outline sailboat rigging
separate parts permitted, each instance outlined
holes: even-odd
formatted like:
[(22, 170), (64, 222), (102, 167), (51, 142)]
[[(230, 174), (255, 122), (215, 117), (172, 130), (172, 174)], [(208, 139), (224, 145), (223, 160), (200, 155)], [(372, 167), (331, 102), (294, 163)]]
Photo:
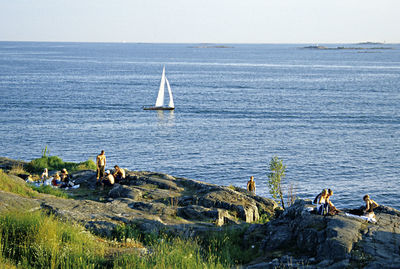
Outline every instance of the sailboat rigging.
[[(154, 107), (145, 107), (142, 109), (147, 110), (174, 110), (174, 103), (173, 99), (172, 92), (168, 79), (166, 78), (165, 71), (165, 67), (164, 65), (163, 70), (160, 85), (155, 105)], [(165, 85), (166, 83), (169, 95), (169, 102), (168, 106), (164, 106), (164, 99)]]

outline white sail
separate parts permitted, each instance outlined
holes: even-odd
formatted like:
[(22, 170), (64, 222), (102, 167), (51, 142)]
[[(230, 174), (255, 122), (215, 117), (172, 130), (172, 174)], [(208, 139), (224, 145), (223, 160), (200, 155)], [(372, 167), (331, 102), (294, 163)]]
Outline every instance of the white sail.
[(161, 80), (158, 94), (157, 99), (155, 105), (155, 107), (162, 107), (164, 103), (164, 97), (165, 79), (165, 66), (164, 66)]
[(168, 79), (165, 76), (165, 78), (167, 85), (169, 96), (169, 107), (174, 108), (174, 103), (172, 93)]

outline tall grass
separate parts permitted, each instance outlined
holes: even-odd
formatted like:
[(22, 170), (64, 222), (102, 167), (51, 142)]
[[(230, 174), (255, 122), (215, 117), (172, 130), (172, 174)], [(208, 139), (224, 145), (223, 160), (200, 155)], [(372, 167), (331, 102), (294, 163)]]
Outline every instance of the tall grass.
[(232, 266), (221, 263), (213, 253), (209, 253), (209, 255), (203, 255), (203, 250), (198, 240), (190, 240), (179, 238), (180, 237), (174, 238), (164, 236), (159, 238), (159, 240), (148, 246), (151, 252), (143, 257), (136, 254), (125, 255), (117, 258), (114, 261), (114, 268), (173, 268), (194, 268), (192, 269), (201, 268), (229, 268)]
[(28, 174), (24, 169), (24, 168), (23, 164), (17, 164), (12, 166), (10, 172), (9, 170), (9, 174), (18, 175), (24, 174)]
[[(28, 214), (18, 213), (8, 213), (0, 217), (0, 267), (9, 265), (21, 268), (231, 268), (233, 264), (222, 260), (213, 248), (205, 249), (200, 241), (196, 239), (185, 239), (164, 235), (147, 240), (147, 252), (140, 254), (133, 245), (141, 247), (141, 243), (133, 244), (120, 243), (120, 247), (98, 238), (85, 231), (82, 227), (37, 212)], [(134, 235), (135, 231), (131, 230), (126, 235)]]
[(17, 194), (26, 197), (37, 197), (38, 193), (34, 191), (28, 186), (23, 182), (19, 181), (21, 180), (14, 179), (6, 174), (3, 170), (0, 169), (0, 190)]
[(0, 242), (1, 258), (12, 261), (23, 268), (97, 268), (105, 265), (106, 261), (103, 257), (104, 255), (104, 245), (96, 241), (93, 236), (86, 232), (79, 226), (72, 225), (64, 222), (58, 221), (53, 217), (46, 216), (38, 212), (26, 214), (18, 213), (8, 213), (0, 218)]

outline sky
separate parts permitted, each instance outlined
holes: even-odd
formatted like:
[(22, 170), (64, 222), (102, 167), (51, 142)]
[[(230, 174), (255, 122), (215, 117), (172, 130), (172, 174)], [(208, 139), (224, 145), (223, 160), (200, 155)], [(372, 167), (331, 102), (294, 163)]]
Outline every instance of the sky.
[(307, 43), (311, 44), (373, 42), (400, 43), (400, 15), (400, 0), (228, 0), (0, 0), (0, 41), (61, 41), (84, 42), (138, 42), (161, 43)]

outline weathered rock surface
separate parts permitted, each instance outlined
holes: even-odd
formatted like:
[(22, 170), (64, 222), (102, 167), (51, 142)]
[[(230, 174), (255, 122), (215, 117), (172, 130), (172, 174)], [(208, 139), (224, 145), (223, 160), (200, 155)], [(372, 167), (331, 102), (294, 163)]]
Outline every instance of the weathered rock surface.
[(298, 200), (295, 204), (285, 211), (276, 219), (264, 225), (257, 225), (257, 229), (249, 229), (246, 236), (249, 240), (257, 238), (262, 240), (260, 247), (265, 259), (247, 267), (251, 268), (274, 268), (278, 266), (287, 265), (290, 258), (290, 264), (305, 265), (309, 268), (343, 268), (347, 267), (378, 268), (400, 268), (400, 212), (392, 208), (381, 206), (375, 210), (377, 223), (373, 224), (363, 220), (346, 216), (342, 213), (335, 216), (322, 216), (310, 213), (309, 208), (313, 207), (309, 201)]
[[(216, 227), (229, 223), (237, 224), (256, 221), (259, 217), (259, 211), (268, 212), (272, 215), (277, 205), (274, 201), (255, 196), (244, 190), (233, 190), (229, 188), (183, 178), (176, 178), (165, 174), (149, 172), (136, 172), (128, 171), (124, 181), (102, 190), (96, 184), (96, 175), (94, 171), (86, 170), (71, 174), (75, 184), (80, 184), (81, 188), (67, 191), (76, 199), (61, 199), (45, 195), (39, 198), (26, 200), (27, 203), (31, 202), (30, 207), (40, 207), (60, 217), (81, 223), (87, 228), (99, 234), (109, 235), (114, 226), (124, 224), (135, 224), (143, 228), (145, 232), (157, 230), (169, 230), (185, 234), (187, 229), (191, 230), (190, 234)], [(11, 194), (2, 193), (0, 201), (17, 199)], [(21, 198), (19, 203), (25, 200)]]
[[(400, 268), (400, 212), (392, 208), (381, 206), (375, 210), (377, 220), (375, 224), (340, 214), (336, 216), (323, 216), (312, 214), (309, 209), (313, 207), (310, 201), (299, 200), (285, 211), (276, 211), (277, 205), (274, 201), (254, 195), (242, 189), (224, 187), (183, 178), (178, 178), (158, 173), (128, 171), (126, 180), (103, 190), (96, 186), (95, 172), (90, 170), (73, 173), (73, 180), (82, 188), (68, 191), (75, 199), (63, 199), (47, 195), (43, 195), (38, 198), (26, 198), (10, 193), (0, 191), (0, 213), (9, 210), (46, 210), (64, 219), (78, 222), (98, 234), (109, 235), (117, 224), (133, 224), (142, 232), (152, 232), (167, 231), (187, 237), (198, 236), (206, 236), (212, 231), (218, 231), (223, 224), (232, 224), (239, 225), (249, 223), (242, 243), (245, 248), (259, 248), (261, 255), (246, 268), (272, 268), (288, 266), (306, 268)], [(262, 212), (272, 217), (271, 221), (265, 224), (254, 224)], [(10, 160), (4, 160), (3, 165), (11, 168)], [(24, 181), (14, 176), (13, 180), (25, 185)]]

